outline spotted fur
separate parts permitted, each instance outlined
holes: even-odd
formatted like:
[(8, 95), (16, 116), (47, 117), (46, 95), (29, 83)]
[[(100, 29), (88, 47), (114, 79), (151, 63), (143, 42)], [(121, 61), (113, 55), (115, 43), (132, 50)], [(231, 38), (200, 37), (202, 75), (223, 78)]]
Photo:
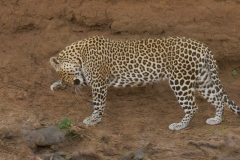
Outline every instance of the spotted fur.
[(195, 102), (195, 89), (216, 108), (216, 113), (215, 117), (207, 119), (206, 123), (212, 125), (219, 124), (222, 120), (222, 116), (225, 104), (236, 114), (240, 115), (240, 108), (232, 101), (229, 98), (225, 92), (218, 76), (216, 61), (207, 46), (197, 41), (186, 38), (173, 38), (151, 39), (124, 41), (116, 41), (107, 39), (103, 37), (95, 36), (90, 38), (79, 41), (68, 46), (55, 57), (50, 58), (50, 62), (60, 76), (60, 80), (52, 84), (51, 88), (53, 91), (54, 87), (67, 85), (76, 86), (90, 85), (92, 89), (93, 106), (94, 110), (91, 116), (86, 118), (83, 122), (87, 125), (92, 125), (100, 122), (103, 115), (107, 92), (107, 88), (111, 86), (117, 87), (140, 86), (163, 79), (168, 79), (170, 85), (179, 103), (184, 110), (185, 115), (180, 123), (172, 123), (168, 128), (172, 130), (179, 130), (187, 127), (198, 109)]

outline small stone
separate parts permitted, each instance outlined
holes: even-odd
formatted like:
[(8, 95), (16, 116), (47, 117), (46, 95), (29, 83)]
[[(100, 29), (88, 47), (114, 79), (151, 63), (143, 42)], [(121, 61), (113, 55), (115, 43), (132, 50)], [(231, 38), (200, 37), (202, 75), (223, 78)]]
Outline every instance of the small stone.
[(27, 136), (29, 134), (28, 130), (24, 129), (22, 129), (22, 132), (21, 132), (23, 136)]
[(29, 134), (29, 138), (31, 142), (38, 146), (48, 146), (55, 145), (64, 141), (65, 139), (65, 134), (58, 128), (54, 126), (49, 126), (51, 127), (41, 129), (34, 131), (30, 132)]
[(151, 141), (141, 140), (139, 142), (139, 147), (143, 149), (147, 148), (149, 146), (150, 142)]
[(142, 151), (143, 150), (138, 150), (135, 155), (133, 159), (134, 160), (143, 160), (143, 159), (145, 155)]
[(73, 153), (70, 159), (73, 160), (101, 160), (101, 159), (97, 154), (93, 153), (82, 153), (78, 151), (74, 153)]
[(134, 156), (134, 151), (130, 151), (128, 152), (127, 152), (124, 154), (119, 158), (117, 159), (120, 160), (132, 160)]
[(44, 154), (38, 155), (39, 158), (41, 158), (41, 160), (50, 160), (48, 159), (55, 160), (63, 160), (65, 159), (61, 156), (66, 156), (66, 154), (62, 152), (54, 152), (56, 153)]
[(107, 147), (105, 147), (103, 151), (104, 151), (104, 155), (111, 156), (115, 156), (116, 154), (113, 148)]
[(58, 146), (56, 145), (51, 145), (50, 147), (53, 151), (57, 151), (58, 150)]
[(11, 139), (13, 137), (13, 133), (11, 132), (7, 126), (1, 126), (0, 129), (0, 138), (3, 137), (1, 138), (6, 138)]
[(6, 132), (3, 136), (3, 138), (11, 139), (13, 136), (13, 134), (9, 131), (10, 132)]

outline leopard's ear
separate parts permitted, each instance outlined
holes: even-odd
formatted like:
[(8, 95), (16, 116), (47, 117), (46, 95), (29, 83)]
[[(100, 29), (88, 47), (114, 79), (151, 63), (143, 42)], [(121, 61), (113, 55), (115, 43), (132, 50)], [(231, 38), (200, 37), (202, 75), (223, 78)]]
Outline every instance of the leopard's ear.
[(53, 68), (54, 66), (54, 68), (57, 72), (59, 69), (59, 62), (56, 57), (51, 57), (50, 59), (50, 63)]

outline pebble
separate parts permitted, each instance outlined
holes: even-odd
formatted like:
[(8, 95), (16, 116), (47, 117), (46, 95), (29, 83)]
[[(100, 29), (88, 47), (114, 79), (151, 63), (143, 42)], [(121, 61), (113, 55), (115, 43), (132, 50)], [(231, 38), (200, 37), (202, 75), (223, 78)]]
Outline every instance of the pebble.
[(143, 160), (143, 159), (145, 155), (142, 150), (138, 150), (133, 158), (133, 160)]
[(61, 156), (66, 156), (66, 153), (62, 152), (54, 152), (56, 153), (44, 154), (38, 155), (38, 157), (42, 160), (66, 160)]
[(4, 125), (0, 127), (0, 138), (3, 137), (1, 138), (6, 138), (11, 139), (13, 137), (13, 133), (11, 132), (7, 126)]
[(145, 156), (144, 152), (143, 151), (139, 149), (140, 150), (135, 151), (137, 152), (131, 151), (127, 152), (124, 154), (119, 158), (117, 159), (120, 160), (143, 160)]
[(132, 160), (134, 156), (134, 151), (130, 151), (128, 152), (127, 152), (124, 154), (119, 158), (117, 159), (120, 160)]
[(29, 133), (29, 138), (30, 142), (38, 146), (48, 146), (55, 145), (64, 141), (65, 139), (65, 133), (63, 132), (58, 128), (54, 126), (50, 126), (50, 127), (37, 130), (33, 131)]

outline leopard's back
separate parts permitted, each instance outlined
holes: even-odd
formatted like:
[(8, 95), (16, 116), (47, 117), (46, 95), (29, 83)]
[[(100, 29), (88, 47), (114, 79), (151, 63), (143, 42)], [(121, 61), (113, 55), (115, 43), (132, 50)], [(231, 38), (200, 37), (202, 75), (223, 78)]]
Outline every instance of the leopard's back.
[(122, 41), (117, 41), (107, 40), (102, 42), (107, 43), (106, 47), (103, 47), (108, 58), (109, 68), (110, 66), (111, 73), (109, 77), (109, 86), (116, 86), (114, 87), (123, 86), (140, 86), (160, 80), (168, 78), (173, 77), (179, 80), (187, 77), (196, 78), (201, 66), (202, 60), (204, 52), (202, 51), (207, 48), (203, 44), (193, 40), (185, 38), (180, 38), (175, 38), (151, 39), (144, 40)]

